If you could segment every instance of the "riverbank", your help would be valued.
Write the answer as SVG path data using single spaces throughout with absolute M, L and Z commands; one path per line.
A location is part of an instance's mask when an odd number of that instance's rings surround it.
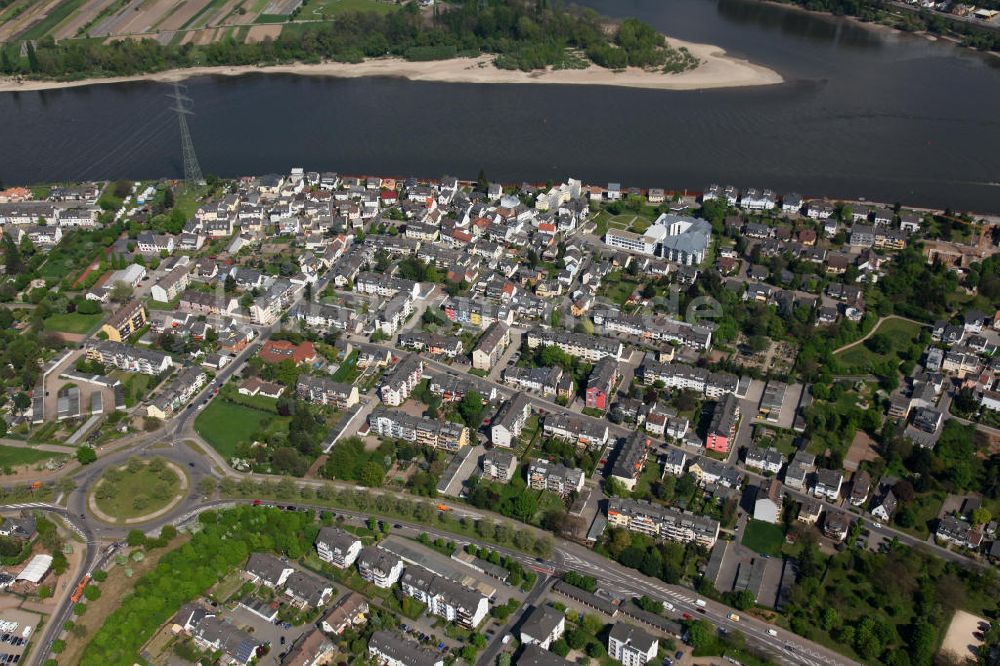
M 412 62 L 394 58 L 371 59 L 357 64 L 329 62 L 317 64 L 296 64 L 268 66 L 232 66 L 188 68 L 133 76 L 85 79 L 74 81 L 18 80 L 0 77 L 0 92 L 33 91 L 140 81 L 175 82 L 198 76 L 241 76 L 249 74 L 286 74 L 340 78 L 391 77 L 419 81 L 489 84 L 527 84 L 531 83 L 610 86 L 670 90 L 693 90 L 782 84 L 783 78 L 773 70 L 727 54 L 717 46 L 670 39 L 669 43 L 676 48 L 686 48 L 699 62 L 698 66 L 688 71 L 667 74 L 634 68 L 616 71 L 592 65 L 585 69 L 525 72 L 499 69 L 493 65 L 491 56 L 422 62 Z
M 795 11 L 804 14 L 834 20 L 844 20 L 877 33 L 903 35 L 908 35 L 934 42 L 945 42 L 959 49 L 973 53 L 996 57 L 1000 57 L 1000 52 L 978 49 L 964 44 L 959 37 L 942 33 L 934 34 L 926 30 L 905 30 L 885 22 L 865 20 L 860 17 L 852 15 L 838 15 L 828 11 L 812 10 L 795 3 L 781 0 L 758 0 L 763 3 L 769 5 Z M 902 10 L 911 11 L 912 7 L 902 3 L 890 2 L 892 6 Z M 955 17 L 946 17 L 954 21 Z M 985 27 L 974 24 L 977 27 Z

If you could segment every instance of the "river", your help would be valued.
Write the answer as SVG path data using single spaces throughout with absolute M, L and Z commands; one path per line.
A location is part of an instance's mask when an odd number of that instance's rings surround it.
M 295 165 L 314 170 L 436 177 L 447 173 L 474 179 L 482 167 L 489 178 L 507 182 L 559 180 L 572 175 L 587 182 L 700 189 L 710 181 L 806 193 L 1000 213 L 1000 60 L 943 43 L 751 0 L 589 0 L 585 3 L 610 16 L 637 16 L 679 39 L 711 43 L 780 72 L 787 83 L 768 87 L 686 92 L 574 86 L 449 84 L 386 79 L 333 79 L 257 74 L 237 78 L 201 77 L 187 82 L 195 113 L 189 123 L 203 171 L 225 176 L 282 172 Z M 94 178 L 178 176 L 181 172 L 179 135 L 165 84 L 141 82 L 0 95 L 0 178 L 7 184 Z

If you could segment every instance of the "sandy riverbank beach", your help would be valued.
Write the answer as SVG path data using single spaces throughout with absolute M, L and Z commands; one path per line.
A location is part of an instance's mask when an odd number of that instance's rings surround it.
M 88 79 L 67 82 L 27 80 L 18 81 L 10 78 L 0 78 L 0 92 L 32 91 L 137 81 L 175 82 L 198 76 L 237 76 L 255 73 L 271 73 L 348 78 L 371 77 L 396 77 L 419 81 L 491 84 L 512 83 L 518 84 L 531 83 L 619 86 L 671 90 L 691 90 L 780 84 L 783 78 L 774 71 L 742 59 L 732 57 L 716 46 L 669 39 L 671 45 L 678 48 L 685 47 L 701 62 L 695 69 L 676 74 L 665 74 L 630 68 L 623 71 L 614 71 L 591 65 L 588 69 L 527 72 L 504 70 L 493 67 L 491 56 L 424 62 L 411 62 L 394 58 L 371 59 L 359 64 L 335 63 L 278 65 L 265 67 L 251 66 L 202 67 L 172 70 L 136 76 Z

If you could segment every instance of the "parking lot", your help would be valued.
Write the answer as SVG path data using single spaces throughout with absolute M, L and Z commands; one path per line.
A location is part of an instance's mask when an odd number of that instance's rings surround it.
M 278 666 L 281 662 L 281 655 L 303 634 L 313 627 L 309 625 L 287 628 L 272 623 L 238 605 L 234 610 L 225 613 L 233 624 L 245 630 L 264 641 L 270 641 L 272 647 L 271 651 L 257 662 L 261 666 Z M 333 594 L 333 599 L 343 592 L 339 590 Z
M 0 664 L 20 664 L 28 644 L 35 632 L 39 619 L 35 614 L 17 609 L 8 609 L 0 613 Z

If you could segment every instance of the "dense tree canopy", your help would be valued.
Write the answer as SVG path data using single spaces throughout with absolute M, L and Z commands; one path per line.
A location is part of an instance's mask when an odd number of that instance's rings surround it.
M 570 11 L 540 2 L 497 0 L 467 0 L 427 18 L 420 15 L 415 2 L 384 14 L 373 12 L 347 12 L 338 16 L 335 22 L 298 23 L 295 30 L 283 30 L 278 38 L 250 44 L 229 38 L 204 46 L 162 44 L 152 39 L 111 41 L 72 39 L 56 43 L 50 36 L 41 40 L 22 58 L 15 48 L 1 49 L 6 56 L 0 63 L 2 73 L 21 73 L 45 77 L 73 78 L 133 74 L 204 65 L 249 65 L 297 61 L 316 62 L 325 59 L 348 62 L 389 55 L 415 60 L 435 60 L 482 53 L 497 54 L 497 66 L 510 69 L 532 70 L 547 67 L 580 67 L 590 61 L 608 68 L 632 66 L 681 70 L 697 64 L 689 52 L 672 49 L 650 25 L 628 18 L 609 39 L 600 17 L 592 11 Z

